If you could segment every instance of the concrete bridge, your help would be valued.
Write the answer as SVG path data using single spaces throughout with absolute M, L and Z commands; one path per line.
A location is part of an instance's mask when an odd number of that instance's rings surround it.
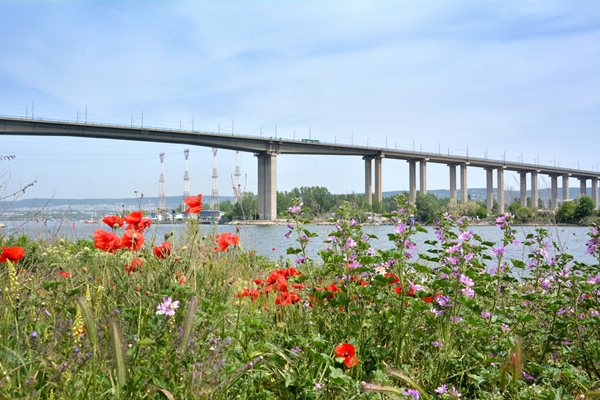
M 562 180 L 562 201 L 569 200 L 569 178 L 579 179 L 581 194 L 587 194 L 587 181 L 591 181 L 591 190 L 595 208 L 599 207 L 598 184 L 600 172 L 490 159 L 381 148 L 263 137 L 168 129 L 101 124 L 1 117 L 0 122 L 0 135 L 47 136 L 63 136 L 142 141 L 193 145 L 255 153 L 258 161 L 258 213 L 260 219 L 271 220 L 276 218 L 276 204 L 277 178 L 276 157 L 284 154 L 307 155 L 338 155 L 362 157 L 365 163 L 365 193 L 368 204 L 382 201 L 382 160 L 386 158 L 407 161 L 409 165 L 409 197 L 415 202 L 417 190 L 417 163 L 419 172 L 418 191 L 427 194 L 427 163 L 446 164 L 449 170 L 450 201 L 467 202 L 467 168 L 481 168 L 486 171 L 487 209 L 491 211 L 494 201 L 494 175 L 496 175 L 497 201 L 499 212 L 504 212 L 504 171 L 517 171 L 520 176 L 520 203 L 525 206 L 527 201 L 527 180 L 529 175 L 531 191 L 531 204 L 536 209 L 538 202 L 538 175 L 550 176 L 551 209 L 558 207 L 558 178 Z M 461 187 L 457 189 L 457 171 Z

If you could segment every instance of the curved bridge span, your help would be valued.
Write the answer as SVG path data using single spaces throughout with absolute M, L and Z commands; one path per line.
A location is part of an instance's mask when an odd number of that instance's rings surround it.
M 568 200 L 568 178 L 577 178 L 580 182 L 580 193 L 585 194 L 587 190 L 587 180 L 591 181 L 592 197 L 596 208 L 598 208 L 598 182 L 600 172 L 498 160 L 392 149 L 318 142 L 246 135 L 220 134 L 221 133 L 101 124 L 0 117 L 0 135 L 47 136 L 62 136 L 156 142 L 209 147 L 255 153 L 258 161 L 258 212 L 261 219 L 271 220 L 276 218 L 276 156 L 285 154 L 355 156 L 363 157 L 365 164 L 365 195 L 369 204 L 382 201 L 382 172 L 381 163 L 383 158 L 402 160 L 409 162 L 409 193 L 411 200 L 415 201 L 417 190 L 417 163 L 419 167 L 419 192 L 427 193 L 426 175 L 427 162 L 445 164 L 449 167 L 450 201 L 467 202 L 467 167 L 486 169 L 487 207 L 490 212 L 494 201 L 494 172 L 496 172 L 497 200 L 500 212 L 504 212 L 504 170 L 515 171 L 520 174 L 520 202 L 525 206 L 527 201 L 527 174 L 531 182 L 531 204 L 536 208 L 538 201 L 538 174 L 550 176 L 551 188 L 551 208 L 558 207 L 558 179 L 562 178 L 562 201 Z M 457 191 L 457 166 L 460 174 L 460 189 Z M 373 164 L 375 169 L 373 198 Z

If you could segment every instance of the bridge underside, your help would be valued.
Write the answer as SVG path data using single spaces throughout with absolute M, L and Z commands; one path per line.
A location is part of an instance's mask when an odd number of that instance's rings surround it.
M 417 189 L 417 161 L 419 165 L 419 193 L 427 194 L 427 162 L 449 165 L 450 202 L 468 202 L 467 173 L 468 166 L 487 169 L 487 211 L 491 212 L 494 202 L 493 170 L 497 173 L 496 195 L 499 212 L 503 212 L 505 207 L 504 184 L 504 171 L 517 171 L 520 176 L 520 201 L 522 205 L 527 204 L 527 174 L 531 174 L 530 207 L 538 208 L 538 173 L 551 177 L 550 208 L 555 209 L 558 205 L 558 177 L 562 177 L 562 201 L 568 201 L 569 178 L 579 179 L 580 183 L 580 194 L 587 194 L 587 180 L 591 180 L 591 196 L 597 209 L 599 205 L 598 186 L 599 172 L 529 164 L 479 158 L 457 156 L 438 153 L 432 154 L 391 149 L 322 143 L 315 140 L 307 141 L 237 135 L 228 135 L 205 132 L 159 129 L 141 127 L 65 122 L 12 118 L 0 118 L 0 135 L 51 136 L 64 136 L 156 142 L 192 145 L 249 152 L 257 155 L 258 169 L 258 218 L 271 221 L 277 217 L 277 179 L 276 156 L 284 154 L 300 154 L 361 156 L 365 161 L 365 200 L 369 204 L 382 202 L 382 162 L 383 158 L 409 161 L 409 195 L 412 202 L 416 201 Z M 460 195 L 457 200 L 457 166 L 460 166 Z M 375 174 L 373 186 L 372 178 L 373 169 Z M 375 168 L 371 167 L 374 159 Z M 374 197 L 372 191 L 374 185 Z

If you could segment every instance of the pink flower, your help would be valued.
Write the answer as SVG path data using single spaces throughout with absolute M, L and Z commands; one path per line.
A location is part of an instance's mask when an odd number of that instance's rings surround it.
M 164 297 L 162 303 L 157 306 L 157 309 L 156 314 L 159 315 L 165 315 L 168 317 L 174 316 L 175 315 L 175 311 L 179 306 L 179 301 L 172 301 L 171 297 Z

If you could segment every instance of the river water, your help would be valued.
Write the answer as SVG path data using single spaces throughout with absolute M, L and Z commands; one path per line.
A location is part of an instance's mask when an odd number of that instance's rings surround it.
M 108 229 L 103 223 L 84 223 L 80 221 L 30 221 L 26 223 L 13 221 L 1 221 L 5 226 L 0 232 L 4 235 L 20 236 L 25 234 L 31 238 L 53 240 L 61 238 L 72 240 L 81 238 L 91 239 L 95 229 Z M 241 244 L 245 249 L 254 249 L 258 254 L 274 259 L 287 256 L 286 251 L 287 247 L 295 247 L 294 235 L 289 239 L 284 236 L 288 229 L 285 225 L 242 225 L 239 232 Z M 589 229 L 585 227 L 559 226 L 545 226 L 553 240 L 557 242 L 562 250 L 573 255 L 576 260 L 590 264 L 598 263 L 591 255 L 585 253 Z M 184 234 L 185 224 L 154 224 L 147 230 L 145 236 L 150 243 L 161 243 L 165 233 L 174 232 L 174 243 Z M 307 251 L 311 257 L 318 259 L 317 252 L 327 246 L 323 241 L 334 228 L 330 225 L 308 225 L 307 229 L 320 235 L 312 240 Z M 392 247 L 386 235 L 393 232 L 394 227 L 390 225 L 368 226 L 363 227 L 365 232 L 379 237 L 370 241 L 375 249 L 387 249 Z M 471 226 L 469 229 L 478 234 L 485 240 L 498 243 L 502 238 L 502 232 L 494 226 L 479 226 Z M 418 233 L 414 238 L 419 252 L 423 253 L 430 247 L 423 242 L 434 237 L 433 227 L 428 226 L 428 233 Z M 235 232 L 235 225 L 200 225 L 206 235 L 217 232 Z M 505 257 L 522 259 L 526 250 L 523 246 L 508 246 Z M 523 241 L 527 233 L 535 233 L 536 226 L 517 227 L 517 238 Z

